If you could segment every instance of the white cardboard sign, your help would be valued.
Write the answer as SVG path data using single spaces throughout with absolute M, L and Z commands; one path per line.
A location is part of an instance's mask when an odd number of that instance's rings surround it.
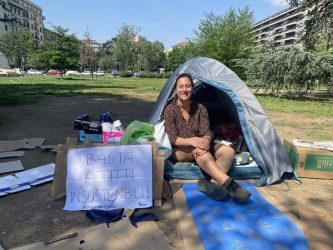
M 152 206 L 152 150 L 151 145 L 128 145 L 124 146 L 110 146 L 74 149 L 69 150 L 67 157 L 66 203 L 64 209 L 72 211 L 97 209 L 100 210 L 113 210 L 121 208 L 142 208 Z

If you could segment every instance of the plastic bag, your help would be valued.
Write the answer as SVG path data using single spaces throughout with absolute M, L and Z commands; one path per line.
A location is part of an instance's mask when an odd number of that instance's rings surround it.
M 165 131 L 164 123 L 164 119 L 163 121 L 159 123 L 154 126 L 155 130 L 154 135 L 155 141 L 159 143 L 159 147 L 162 148 L 171 149 L 170 141 L 169 140 L 168 136 Z
M 140 139 L 146 139 L 150 141 L 154 140 L 154 125 L 147 123 L 138 121 L 134 121 L 128 125 L 125 131 L 125 134 L 121 139 L 120 143 L 123 145 L 131 144 L 136 142 Z

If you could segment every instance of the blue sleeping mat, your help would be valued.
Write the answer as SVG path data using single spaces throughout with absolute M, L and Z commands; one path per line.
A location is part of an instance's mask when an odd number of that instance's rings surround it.
M 203 193 L 197 190 L 197 183 L 184 183 L 182 186 L 186 199 L 187 204 L 204 247 L 207 250 L 232 250 L 236 249 L 259 250 L 279 250 L 283 249 L 294 250 L 307 250 L 307 240 L 303 232 L 296 227 L 287 217 L 262 197 L 252 184 L 244 182 L 240 184 L 252 193 L 250 200 L 245 204 L 238 204 L 232 201 L 230 197 L 222 201 L 216 201 L 209 198 Z
M 165 179 L 177 179 L 190 180 L 201 179 L 205 178 L 199 167 L 195 163 L 191 162 L 179 162 L 175 163 L 167 159 L 165 162 L 164 175 Z M 254 162 L 250 164 L 244 165 L 233 165 L 229 171 L 228 175 L 235 179 L 258 179 L 262 177 L 263 173 L 260 167 Z

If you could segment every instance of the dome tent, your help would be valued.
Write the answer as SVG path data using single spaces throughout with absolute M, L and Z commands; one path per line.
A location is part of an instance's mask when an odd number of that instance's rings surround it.
M 211 121 L 227 119 L 230 121 L 236 121 L 240 124 L 247 147 L 253 158 L 261 169 L 263 173 L 262 178 L 258 181 L 257 185 L 268 185 L 273 183 L 279 181 L 284 173 L 288 173 L 293 174 L 293 169 L 290 164 L 281 142 L 270 120 L 256 98 L 241 79 L 231 70 L 221 63 L 213 59 L 201 57 L 197 57 L 187 61 L 183 64 L 170 76 L 158 97 L 148 122 L 156 124 L 163 120 L 162 114 L 164 109 L 168 103 L 174 96 L 175 82 L 177 75 L 181 73 L 189 73 L 193 76 L 194 84 L 194 88 L 193 99 L 200 102 L 206 106 Z

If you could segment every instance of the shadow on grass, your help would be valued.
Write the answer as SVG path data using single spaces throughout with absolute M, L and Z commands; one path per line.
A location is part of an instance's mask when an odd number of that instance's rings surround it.
M 47 83 L 42 84 L 0 84 L 0 105 L 12 105 L 29 104 L 37 102 L 41 97 L 41 95 L 64 95 L 81 94 L 85 91 L 92 93 L 112 93 L 112 89 L 122 90 L 137 89 L 137 87 L 125 85 L 124 86 L 118 85 L 115 86 L 102 84 L 104 85 L 95 84 L 91 85 L 79 84 L 69 84 Z

